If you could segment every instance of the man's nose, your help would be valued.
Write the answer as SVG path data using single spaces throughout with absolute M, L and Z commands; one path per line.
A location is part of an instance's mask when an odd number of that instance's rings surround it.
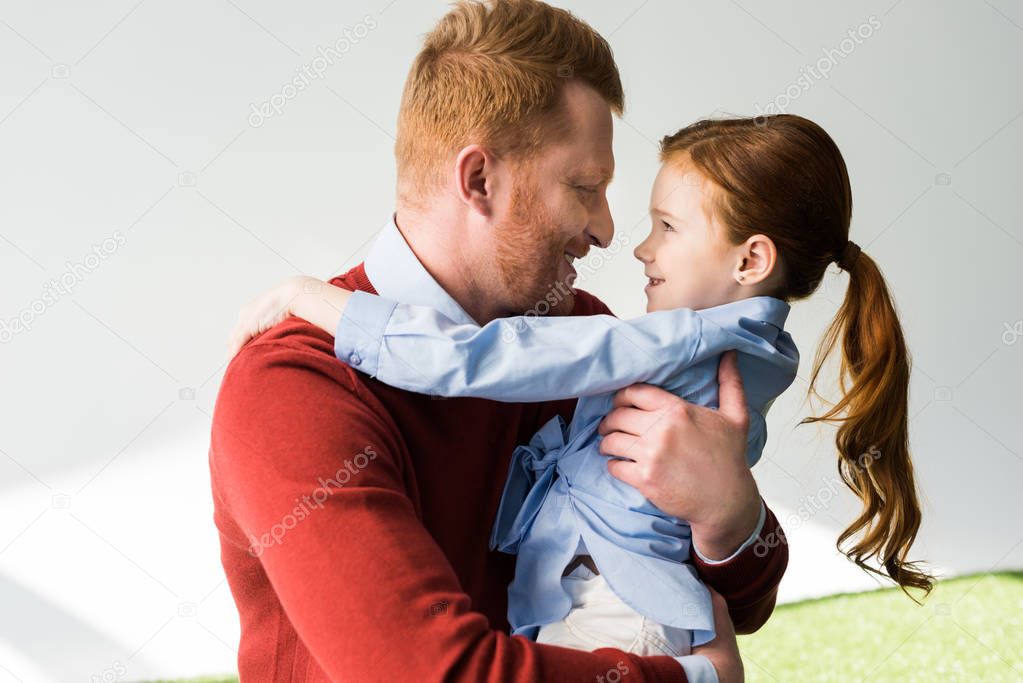
M 602 197 L 599 209 L 591 218 L 586 231 L 589 242 L 593 245 L 602 248 L 607 248 L 611 243 L 614 233 L 614 223 L 610 211 L 606 195 L 605 193 Z

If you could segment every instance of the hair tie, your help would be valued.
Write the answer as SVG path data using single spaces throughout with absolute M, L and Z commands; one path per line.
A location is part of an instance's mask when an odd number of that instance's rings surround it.
M 861 248 L 854 242 L 849 239 L 836 261 L 838 265 L 842 270 L 849 271 L 853 267 L 861 252 Z

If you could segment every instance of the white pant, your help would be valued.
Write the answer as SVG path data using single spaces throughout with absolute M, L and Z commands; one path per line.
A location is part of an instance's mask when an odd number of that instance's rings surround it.
M 624 603 L 611 589 L 603 577 L 581 564 L 560 580 L 572 600 L 572 607 L 564 619 L 541 627 L 536 642 L 588 651 L 604 647 L 611 647 L 642 656 L 663 655 L 678 657 L 690 654 L 692 638 L 690 630 L 661 625 L 643 616 Z

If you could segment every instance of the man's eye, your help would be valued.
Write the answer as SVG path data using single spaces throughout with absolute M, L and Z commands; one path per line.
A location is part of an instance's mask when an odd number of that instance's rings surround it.
M 592 194 L 598 192 L 598 187 L 593 186 L 575 185 L 576 189 L 580 191 Z

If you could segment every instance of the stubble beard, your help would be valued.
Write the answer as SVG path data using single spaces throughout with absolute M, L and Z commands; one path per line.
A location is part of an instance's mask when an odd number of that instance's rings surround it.
M 568 314 L 572 309 L 575 300 L 570 282 L 559 282 L 559 271 L 565 247 L 562 236 L 554 229 L 555 222 L 548 208 L 540 201 L 535 187 L 517 179 L 512 194 L 512 208 L 508 219 L 499 224 L 495 232 L 496 241 L 495 252 L 497 276 L 504 294 L 505 306 L 511 314 L 523 314 L 531 312 L 539 314 Z

